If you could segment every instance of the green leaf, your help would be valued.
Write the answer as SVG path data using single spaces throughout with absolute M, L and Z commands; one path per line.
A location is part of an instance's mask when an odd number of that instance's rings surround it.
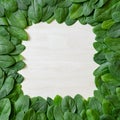
M 89 109 L 91 109 L 95 111 L 99 114 L 103 112 L 101 110 L 102 108 L 101 103 L 94 97 L 92 97 L 88 99 L 88 103 L 89 101 L 88 105 Z
M 64 120 L 64 116 L 63 118 L 64 115 L 62 110 L 60 106 L 54 106 L 54 116 L 55 120 Z
M 15 37 L 11 36 L 11 40 L 10 40 L 15 46 L 19 44 L 21 44 L 22 41 L 18 39 Z
M 45 113 L 38 112 L 36 113 L 36 117 L 37 119 L 35 120 L 48 120 Z
M 80 115 L 69 112 L 65 112 L 64 116 L 64 120 L 82 120 L 82 119 Z
M 93 0 L 85 2 L 83 4 L 83 12 L 84 16 L 88 16 L 92 13 L 94 9 L 94 4 L 99 0 Z
M 97 112 L 95 110 L 89 109 L 86 111 L 87 117 L 87 119 L 90 120 L 99 120 L 99 116 Z
M 108 3 L 103 6 L 103 7 L 95 9 L 94 17 L 96 21 L 101 22 L 105 21 L 106 20 L 111 19 L 112 15 L 113 12 L 118 11 L 119 11 L 120 4 L 119 0 L 110 0 L 107 2 Z
M 27 10 L 28 9 L 28 5 L 30 5 L 31 1 L 32 0 L 17 0 L 18 8 L 21 10 Z
M 62 111 L 64 112 L 68 111 L 74 113 L 76 112 L 76 105 L 74 99 L 73 99 L 69 96 L 67 96 L 63 98 L 61 105 Z
M 68 8 L 59 8 L 57 7 L 54 12 L 54 16 L 57 22 L 60 23 L 64 22 L 67 16 L 69 11 Z
M 108 73 L 109 70 L 108 69 L 109 63 L 107 62 L 102 64 L 94 71 L 93 75 L 94 73 L 94 76 L 99 77 L 104 74 L 107 73 Z
M 26 28 L 27 27 L 27 23 L 26 18 L 24 14 L 21 10 L 19 10 L 15 12 L 8 15 L 7 18 L 10 25 L 16 27 L 22 28 Z
M 54 106 L 52 105 L 53 106 L 49 106 L 47 110 L 47 116 L 48 120 L 54 120 Z
M 80 94 L 76 95 L 74 99 L 75 101 L 75 103 L 77 107 L 77 112 L 79 115 L 82 111 L 83 110 L 85 109 L 85 102 L 84 98 L 80 95 L 78 95 Z
M 100 115 L 100 120 L 115 120 L 113 117 L 113 116 L 105 114 L 104 113 L 101 117 Z M 119 120 L 118 118 L 117 120 Z
M 0 67 L 0 77 L 1 79 L 4 75 L 4 73 L 2 69 Z
M 5 38 L 6 37 L 0 36 L 0 55 L 7 54 L 8 54 L 15 49 L 14 44 L 13 46 L 12 42 L 8 41 L 10 40 Z
M 62 99 L 62 97 L 58 95 L 56 95 L 54 99 L 54 104 L 57 105 L 61 105 Z
M 17 114 L 19 112 L 22 111 L 26 112 L 28 110 L 29 106 L 29 96 L 23 95 L 21 95 L 17 101 L 15 103 L 15 108 Z
M 12 27 L 12 26 L 8 28 L 8 30 L 12 36 L 13 36 L 21 40 L 28 40 L 28 36 L 27 32 L 23 29 L 15 27 Z
M 51 18 L 52 16 L 53 18 L 54 12 L 55 7 L 53 6 L 54 7 L 46 6 L 43 8 L 43 15 L 41 21 L 44 22 Z
M 16 84 L 14 87 L 14 88 L 7 97 L 13 102 L 18 101 L 16 100 L 20 97 L 19 96 L 23 95 L 22 86 L 20 84 Z
M 108 30 L 107 35 L 110 37 L 115 38 L 120 37 L 120 23 L 116 23 Z
M 106 49 L 106 47 L 105 43 L 99 42 L 94 42 L 93 45 L 97 52 L 98 51 L 99 52 L 105 49 Z
M 115 60 L 117 61 L 113 61 L 109 66 L 109 69 L 112 76 L 116 78 L 118 80 L 120 80 L 120 61 L 119 60 Z
M 10 55 L 16 55 L 20 54 L 25 50 L 25 46 L 21 44 L 17 44 L 19 45 L 16 45 L 16 49 L 12 52 L 11 51 Z
M 8 12 L 12 12 L 16 11 L 17 7 L 17 4 L 16 0 L 0 0 L 1 5 L 3 5 L 4 9 Z
M 9 67 L 15 64 L 15 60 L 13 59 L 14 58 L 8 55 L 0 55 L 0 67 L 5 68 Z
M 84 2 L 88 0 L 69 0 L 76 3 Z
M 4 15 L 5 10 L 4 9 L 3 5 L 0 4 L 0 17 L 3 17 Z
M 9 40 L 10 39 L 10 35 L 8 31 L 7 32 L 6 27 L 2 26 L 0 26 L 0 36 L 3 36 L 5 38 L 3 39 L 8 39 Z
M 73 19 L 71 19 L 69 15 L 68 15 L 65 21 L 66 25 L 69 26 L 73 25 L 77 20 Z
M 102 102 L 102 110 L 104 114 L 112 114 L 112 110 L 113 106 L 112 105 L 108 100 L 104 99 Z
M 11 104 L 9 99 L 7 98 L 3 98 L 5 99 L 1 99 L 0 102 L 0 120 L 9 120 L 9 118 L 11 111 Z
M 14 81 L 13 77 L 10 76 L 6 78 L 2 87 L 0 90 L 0 98 L 6 97 L 12 90 L 14 87 Z
M 106 60 L 104 52 L 101 51 L 97 53 L 94 55 L 94 61 L 99 64 L 101 65 L 102 64 L 108 61 Z
M 22 119 L 25 120 L 36 120 L 36 115 L 34 110 L 33 109 L 29 109 L 25 114 L 24 118 Z
M 110 49 L 116 52 L 120 52 L 120 38 L 105 38 L 104 43 L 105 41 L 105 43 L 109 48 Z
M 20 60 L 20 61 L 15 64 L 14 66 L 10 67 L 10 70 L 18 71 L 24 68 L 26 65 L 23 61 Z
M 96 4 L 96 8 L 100 8 L 104 5 L 108 3 L 107 2 L 110 0 L 99 0 Z
M 8 25 L 8 22 L 6 18 L 5 17 L 1 17 L 0 20 L 0 25 Z
M 31 108 L 33 108 L 33 110 L 41 112 L 46 112 L 47 110 L 48 104 L 46 100 L 44 98 L 40 97 L 34 97 L 36 98 L 32 98 L 31 103 Z
M 83 25 L 87 24 L 86 18 L 87 17 L 83 16 L 79 18 L 79 22 Z
M 21 83 L 23 82 L 24 78 L 21 74 L 18 74 L 17 79 L 16 77 L 16 82 L 20 84 Z
M 76 19 L 82 16 L 83 14 L 83 6 L 80 4 L 72 4 L 72 5 L 69 9 L 69 14 L 71 19 Z
M 60 2 L 57 4 L 57 7 L 62 8 L 69 8 L 72 4 L 73 3 L 69 0 L 65 0 Z
M 104 29 L 110 29 L 110 27 L 114 24 L 116 23 L 111 19 L 108 20 L 104 21 L 103 20 L 102 27 Z
M 55 6 L 57 2 L 57 0 L 47 0 L 45 1 L 48 5 L 52 6 Z
M 106 37 L 107 33 L 107 30 L 103 29 L 102 30 L 101 24 L 96 25 L 93 29 L 93 31 L 96 35 L 96 36 L 95 40 L 99 42 L 103 42 L 105 37 Z
M 28 12 L 28 16 L 30 20 L 34 23 L 36 23 L 40 22 L 41 19 L 43 14 L 42 11 L 43 11 L 41 6 L 39 5 L 37 0 L 31 0 L 32 2 L 32 3 L 29 7 Z
M 113 11 L 112 18 L 115 22 L 120 22 L 120 12 L 118 11 L 114 12 Z

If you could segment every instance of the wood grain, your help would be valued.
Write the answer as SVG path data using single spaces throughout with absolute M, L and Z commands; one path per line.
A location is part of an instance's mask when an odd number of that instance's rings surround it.
M 27 94 L 28 94 L 32 96 L 53 97 L 58 94 L 64 96 L 69 95 L 73 96 L 77 94 L 81 94 L 86 98 L 92 95 L 95 88 L 94 81 L 93 71 L 97 66 L 93 61 L 93 56 L 95 52 L 95 51 L 92 44 L 94 41 L 95 36 L 92 32 L 92 28 L 88 25 L 84 26 L 77 23 L 72 26 L 67 27 L 64 23 L 60 25 L 55 22 L 51 23 L 53 24 L 42 23 L 35 25 L 27 29 L 27 33 L 28 32 L 30 37 L 30 41 L 24 42 L 27 48 L 23 53 L 27 67 L 23 70 L 19 72 L 25 76 L 25 80 L 23 83 L 23 89 L 26 95 Z

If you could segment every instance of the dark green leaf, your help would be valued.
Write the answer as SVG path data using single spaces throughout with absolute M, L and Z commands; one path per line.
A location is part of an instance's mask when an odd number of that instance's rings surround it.
M 64 22 L 68 14 L 68 8 L 56 8 L 54 12 L 54 16 L 57 22 L 60 23 Z
M 12 12 L 16 11 L 17 7 L 17 3 L 16 0 L 0 0 L 1 5 L 3 5 L 5 10 L 8 12 Z
M 108 31 L 107 35 L 110 37 L 115 38 L 120 37 L 120 23 L 115 23 Z
M 14 81 L 13 77 L 10 76 L 6 78 L 2 87 L 0 90 L 0 98 L 6 97 L 12 90 L 14 87 Z
M 34 97 L 36 98 L 32 98 L 31 108 L 33 108 L 33 110 L 41 112 L 46 112 L 47 110 L 48 104 L 46 100 L 44 98 L 40 97 Z
M 65 96 L 67 97 L 64 97 L 61 104 L 62 110 L 64 112 L 69 111 L 70 112 L 75 113 L 76 109 L 76 105 L 74 99 L 73 99 L 69 96 Z
M 33 109 L 29 109 L 26 113 L 23 119 L 24 120 L 36 120 L 36 115 L 34 110 Z

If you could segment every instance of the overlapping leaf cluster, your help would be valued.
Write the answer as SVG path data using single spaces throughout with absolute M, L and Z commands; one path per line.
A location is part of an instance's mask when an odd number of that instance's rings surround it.
M 120 120 L 120 0 L 0 0 L 0 120 Z M 94 97 L 89 97 L 86 101 L 81 95 L 77 95 L 73 98 L 69 96 L 63 97 L 57 96 L 53 99 L 48 97 L 46 101 L 43 97 L 37 97 L 31 98 L 23 93 L 21 88 L 21 84 L 24 78 L 18 71 L 24 68 L 25 64 L 21 55 L 25 48 L 25 47 L 22 43 L 23 40 L 28 40 L 28 36 L 25 30 L 26 28 L 34 23 L 44 22 L 51 23 L 54 19 L 59 23 L 64 23 L 65 21 L 66 25 L 71 25 L 78 21 L 82 24 L 89 24 L 94 27 L 93 31 L 96 35 L 94 46 L 97 52 L 94 57 L 95 62 L 100 65 L 94 72 L 95 79 L 95 83 L 97 88 L 94 92 Z

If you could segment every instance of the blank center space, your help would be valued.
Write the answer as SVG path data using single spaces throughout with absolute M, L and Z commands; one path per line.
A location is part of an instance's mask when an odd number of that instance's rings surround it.
M 27 67 L 21 71 L 19 72 L 25 77 L 25 81 L 23 83 L 23 89 L 25 93 L 31 95 L 29 96 L 55 97 L 55 95 L 60 94 L 58 95 L 64 96 L 68 95 L 73 96 L 79 93 L 80 94 L 84 96 L 86 98 L 93 95 L 93 90 L 95 89 L 93 72 L 94 70 L 97 66 L 93 61 L 93 56 L 95 52 L 92 45 L 95 37 L 90 26 L 84 26 L 77 23 L 72 26 L 67 26 L 64 24 L 58 24 L 54 22 L 50 24 L 42 23 L 29 27 L 27 30 L 30 36 L 30 41 L 24 42 L 26 49 L 23 53 L 23 55 L 25 58 L 25 62 L 27 65 Z

